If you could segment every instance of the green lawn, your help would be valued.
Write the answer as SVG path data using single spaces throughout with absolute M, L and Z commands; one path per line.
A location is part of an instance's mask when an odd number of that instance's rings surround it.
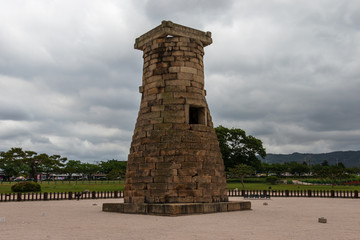
M 106 180 L 102 181 L 75 181 L 41 182 L 42 192 L 81 192 L 86 190 L 93 191 L 124 191 L 124 181 L 109 181 Z M 283 184 L 269 185 L 271 184 L 266 183 L 264 179 L 254 178 L 246 179 L 245 186 L 245 190 L 268 190 L 270 186 L 272 190 L 347 190 L 352 191 L 356 190 L 360 191 L 360 186 L 335 186 L 333 189 L 331 186 L 323 185 L 317 185 L 307 186 L 303 185 Z M 0 193 L 11 193 L 11 187 L 14 183 L 5 182 L 0 184 Z M 237 188 L 240 190 L 242 189 L 242 185 L 239 181 L 230 179 L 228 182 L 228 189 L 232 190 L 233 189 Z
M 353 190 L 352 191 L 356 190 L 360 191 L 360 186 L 336 186 L 332 187 L 327 185 L 313 185 L 309 186 L 305 185 L 283 184 L 280 184 L 272 185 L 265 183 L 244 183 L 245 187 L 244 189 L 249 190 L 268 190 L 270 186 L 272 191 L 273 190 L 350 190 L 348 191 Z M 227 185 L 230 190 L 237 188 L 240 190 L 243 189 L 242 186 L 240 182 L 229 182 Z
M 93 191 L 124 191 L 124 181 L 109 181 L 105 180 L 103 181 L 67 181 L 63 181 L 52 182 L 52 181 L 40 183 L 42 192 L 81 192 L 86 190 Z M 0 193 L 11 193 L 11 186 L 15 183 L 13 182 L 11 183 L 5 182 L 0 185 Z

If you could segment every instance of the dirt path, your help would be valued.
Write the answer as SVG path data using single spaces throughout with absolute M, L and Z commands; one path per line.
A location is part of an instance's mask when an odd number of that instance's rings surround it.
M 70 240 L 82 239 L 86 240 L 93 239 L 122 239 L 126 240 L 153 239 L 162 240 L 181 239 L 186 240 L 190 239 L 207 240 L 215 239 L 270 240 L 301 240 L 307 239 L 316 240 L 356 240 L 360 239 L 360 199 L 290 198 L 274 198 L 270 200 L 252 200 L 252 211 L 220 213 L 212 214 L 175 217 L 169 217 L 134 215 L 101 212 L 102 202 L 115 202 L 120 200 L 109 199 L 105 200 L 86 200 L 78 201 L 74 200 L 39 202 L 12 202 L 0 203 L 0 239 L 32 239 L 36 240 L 49 239 Z M 319 217 L 327 218 L 328 223 L 324 224 L 318 222 Z M 242 200 L 242 198 L 231 198 L 231 200 Z M 264 205 L 265 201 L 269 205 Z

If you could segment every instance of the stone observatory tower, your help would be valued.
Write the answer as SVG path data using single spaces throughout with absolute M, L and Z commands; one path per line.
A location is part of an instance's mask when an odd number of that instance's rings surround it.
M 228 202 L 225 171 L 223 161 L 218 142 L 205 96 L 204 83 L 204 68 L 203 64 L 204 48 L 212 43 L 211 33 L 197 30 L 164 20 L 162 24 L 136 39 L 134 48 L 143 51 L 144 64 L 142 84 L 139 88 L 141 95 L 141 103 L 128 158 L 124 197 L 124 203 L 117 207 L 119 212 L 158 214 L 170 215 L 235 210 L 240 210 L 240 204 L 232 205 Z M 242 202 L 243 209 L 251 207 Z M 110 204 L 106 210 L 104 205 L 104 211 L 110 211 Z

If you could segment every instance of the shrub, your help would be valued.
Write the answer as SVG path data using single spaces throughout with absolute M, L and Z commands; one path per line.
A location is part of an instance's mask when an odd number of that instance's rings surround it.
M 37 192 L 41 191 L 41 187 L 40 184 L 33 182 L 21 182 L 14 184 L 11 188 L 11 190 L 14 192 Z
M 270 183 L 272 185 L 276 184 L 278 180 L 278 177 L 274 176 L 270 176 L 266 178 L 266 182 Z
M 291 180 L 287 180 L 287 184 L 293 184 L 293 181 Z

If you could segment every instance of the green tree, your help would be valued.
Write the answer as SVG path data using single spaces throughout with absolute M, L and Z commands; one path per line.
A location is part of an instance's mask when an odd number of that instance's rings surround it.
M 9 151 L 0 153 L 0 166 L 4 171 L 7 177 L 8 178 L 12 176 L 23 175 L 30 177 L 33 181 L 37 182 L 37 177 L 38 173 L 45 171 L 49 171 L 57 167 L 62 166 L 62 162 L 66 160 L 66 158 L 62 158 L 58 155 L 54 155 L 50 157 L 46 153 L 39 154 L 33 151 L 23 151 L 22 148 L 11 148 Z
M 281 174 L 286 172 L 287 168 L 284 164 L 275 163 L 277 164 L 272 164 L 270 167 L 270 169 L 271 173 L 275 173 L 278 177 L 281 177 Z
M 344 164 L 342 162 L 338 162 L 340 163 L 337 163 L 337 166 L 345 169 L 346 168 Z
M 263 174 L 264 172 L 267 177 L 271 171 L 271 164 L 263 162 L 261 164 L 261 171 Z
M 345 178 L 348 177 L 346 173 L 346 169 L 334 165 L 332 166 L 324 166 L 315 168 L 315 174 L 319 177 L 325 179 L 329 179 L 333 188 L 336 183 L 336 182 Z
M 105 161 L 101 161 L 101 163 L 99 165 L 101 169 L 102 172 L 106 174 L 108 178 L 113 179 L 120 178 L 125 175 L 126 171 L 127 163 L 126 161 L 121 161 L 113 159 L 111 160 Z
M 42 154 L 38 155 L 36 152 L 32 151 L 25 151 L 25 156 L 23 160 L 30 168 L 29 172 L 29 176 L 33 181 L 37 182 L 37 175 L 41 167 L 42 162 L 46 161 L 48 159 L 48 155 L 46 154 Z
M 251 166 L 257 170 L 261 170 L 261 162 L 256 155 L 258 155 L 265 159 L 266 151 L 262 144 L 262 141 L 250 135 L 246 135 L 246 133 L 244 130 L 236 128 L 229 129 L 220 125 L 221 126 L 216 127 L 215 129 L 219 143 L 220 148 L 224 162 L 226 170 L 233 168 L 238 164 L 243 164 Z
M 245 188 L 244 183 L 244 177 L 247 176 L 251 175 L 255 173 L 255 169 L 253 167 L 243 164 L 236 164 L 234 168 L 230 168 L 229 171 L 230 175 L 235 178 L 240 178 L 241 180 L 242 185 L 243 189 Z
M 0 167 L 3 171 L 6 179 L 9 180 L 11 177 L 21 175 L 25 175 L 27 171 L 28 172 L 29 168 L 30 167 L 26 165 L 23 160 L 25 157 L 25 152 L 20 148 L 12 148 L 6 152 L 2 151 L 1 153 L 0 151 Z
M 350 174 L 357 174 L 355 175 L 360 174 L 360 168 L 358 167 L 354 167 L 350 168 L 347 168 L 346 171 Z
M 329 164 L 327 160 L 324 160 L 321 164 L 321 166 L 325 166 L 323 167 L 328 166 L 329 166 Z
M 59 155 L 54 155 L 50 156 L 46 156 L 41 163 L 40 168 L 41 171 L 46 173 L 46 178 L 49 179 L 50 175 L 50 173 L 57 173 L 61 172 L 61 168 L 65 166 L 65 161 L 66 163 L 67 159 L 68 158 L 62 157 Z
M 100 166 L 99 166 L 96 164 L 86 163 L 82 163 L 81 166 L 81 173 L 83 173 L 83 178 L 85 174 L 86 175 L 88 179 L 94 178 L 93 177 L 93 175 L 100 170 Z
M 69 175 L 69 179 L 71 180 L 74 173 L 81 173 L 82 169 L 81 165 L 81 161 L 77 160 L 69 160 L 65 165 L 65 167 L 61 170 L 65 173 Z
M 294 162 L 287 163 L 286 165 L 288 172 L 292 173 L 291 174 L 300 176 L 306 174 L 304 173 L 308 173 L 310 170 L 310 169 L 306 164 L 302 164 L 292 161 Z

